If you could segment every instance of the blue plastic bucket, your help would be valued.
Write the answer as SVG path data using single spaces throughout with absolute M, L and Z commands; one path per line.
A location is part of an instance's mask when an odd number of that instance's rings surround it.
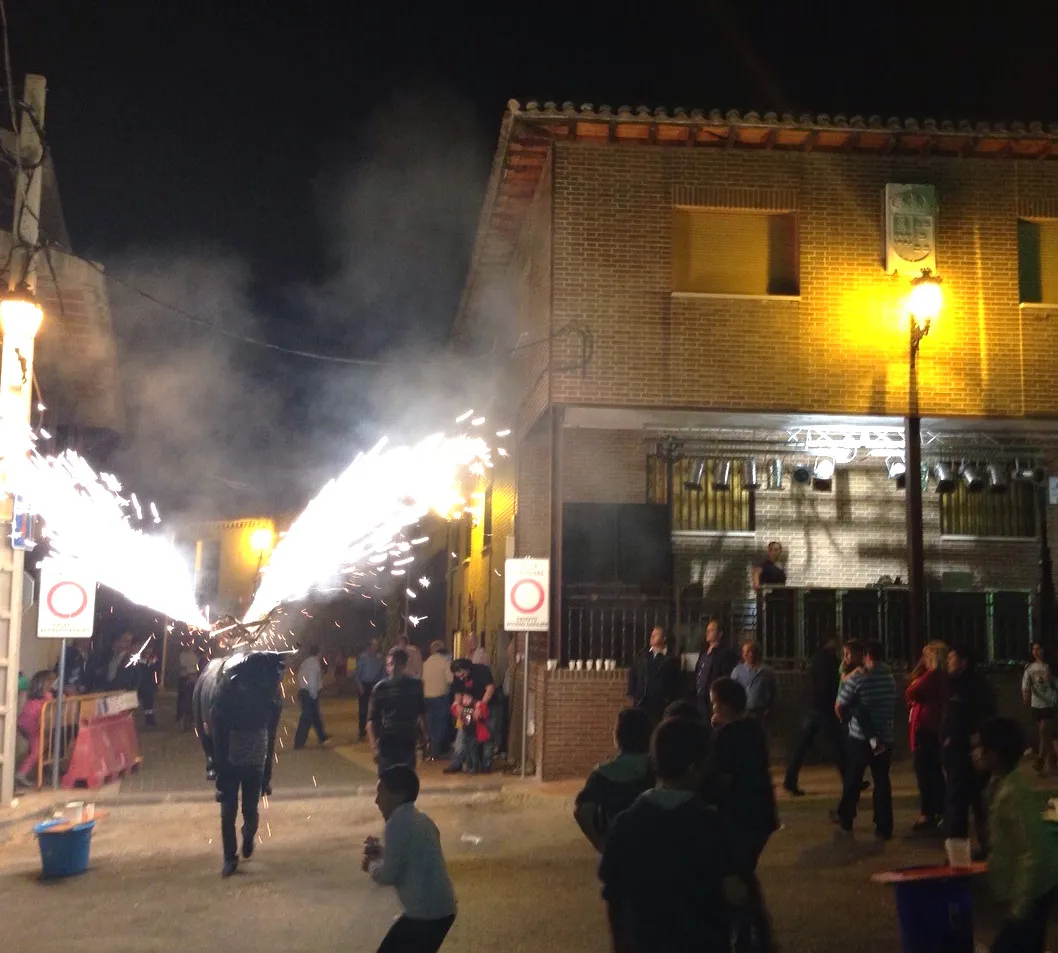
M 914 881 L 895 885 L 895 896 L 900 927 L 903 953 L 974 953 L 972 906 L 969 878 L 953 878 L 944 880 Z
M 45 878 L 58 878 L 79 874 L 85 872 L 89 862 L 91 838 L 95 824 L 94 820 L 79 824 L 65 830 L 52 832 L 51 829 L 66 822 L 61 819 L 55 819 L 38 824 L 33 829 L 38 839 L 42 863 L 42 873 Z

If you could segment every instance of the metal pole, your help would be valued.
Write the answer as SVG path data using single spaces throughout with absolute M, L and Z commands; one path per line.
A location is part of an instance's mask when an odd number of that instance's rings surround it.
M 928 639 L 925 630 L 925 590 L 923 536 L 921 463 L 921 423 L 918 404 L 917 355 L 920 337 L 917 323 L 912 318 L 909 363 L 909 412 L 905 421 L 906 495 L 906 516 L 909 608 L 908 646 L 911 657 L 907 661 L 912 664 L 916 655 Z
M 529 649 L 530 633 L 526 630 L 524 638 L 523 699 L 522 751 L 521 777 L 524 781 L 527 775 L 528 729 L 529 697 Z
M 23 98 L 37 123 L 32 121 L 26 110 L 22 112 L 18 143 L 19 169 L 16 177 L 9 280 L 9 288 L 13 290 L 23 283 L 30 292 L 36 291 L 36 260 L 43 166 L 43 146 L 37 130 L 44 127 L 46 84 L 44 76 L 26 75 Z M 21 634 L 24 568 L 24 551 L 13 549 L 9 534 L 0 534 L 0 685 L 4 686 L 0 704 L 0 805 L 9 805 L 14 795 L 15 756 L 17 736 L 18 680 Z M 33 339 L 16 342 L 4 339 L 4 358 L 0 364 L 0 389 L 11 413 L 17 407 L 19 421 L 30 424 L 33 386 Z M 1 519 L 13 518 L 13 499 L 6 495 L 0 502 Z
M 60 650 L 57 695 L 55 713 L 55 722 L 53 736 L 52 784 L 54 790 L 59 788 L 60 763 L 62 751 L 63 732 L 62 723 L 67 642 L 65 638 L 60 641 Z

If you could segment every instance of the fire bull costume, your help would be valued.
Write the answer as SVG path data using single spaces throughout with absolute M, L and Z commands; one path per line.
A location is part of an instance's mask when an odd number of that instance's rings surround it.
M 224 855 L 223 876 L 231 876 L 238 868 L 239 848 L 235 827 L 241 790 L 243 823 L 242 832 L 242 856 L 247 859 L 252 855 L 259 822 L 258 803 L 261 796 L 270 794 L 276 737 L 282 705 L 279 689 L 284 663 L 281 653 L 248 651 L 211 661 L 196 684 L 192 702 L 195 721 L 206 758 L 207 778 L 216 782 L 216 798 L 221 806 L 221 826 Z

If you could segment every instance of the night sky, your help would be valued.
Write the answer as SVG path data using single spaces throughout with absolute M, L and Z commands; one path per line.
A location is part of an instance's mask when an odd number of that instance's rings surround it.
M 424 407 L 460 401 L 451 372 L 428 363 L 454 317 L 501 116 L 509 98 L 656 106 L 913 116 L 919 119 L 1058 121 L 1058 69 L 1051 45 L 1055 17 L 1043 2 L 1002 5 L 1002 15 L 945 14 L 948 4 L 796 2 L 433 4 L 60 2 L 7 2 L 14 76 L 37 71 L 48 78 L 47 128 L 74 250 L 102 261 L 112 274 L 231 329 L 283 345 L 396 364 L 385 370 L 327 365 L 224 340 L 126 292 L 112 290 L 130 420 L 120 467 L 172 505 L 238 511 L 294 503 L 378 432 L 411 432 Z

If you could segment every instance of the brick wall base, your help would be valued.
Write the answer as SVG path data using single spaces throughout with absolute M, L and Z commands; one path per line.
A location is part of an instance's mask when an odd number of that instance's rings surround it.
M 608 672 L 572 672 L 565 670 L 547 672 L 544 666 L 533 666 L 533 711 L 536 778 L 545 781 L 583 777 L 597 764 L 614 755 L 612 734 L 616 715 L 626 702 L 627 669 Z M 768 729 L 773 764 L 784 764 L 794 744 L 809 701 L 809 681 L 805 672 L 778 672 L 778 700 Z M 1003 715 L 1025 718 L 1020 695 L 1020 669 L 989 673 Z M 896 758 L 908 757 L 907 710 L 901 702 L 895 716 Z M 816 763 L 826 762 L 832 755 L 820 749 L 812 754 Z M 895 674 L 901 689 L 905 683 L 904 673 Z

